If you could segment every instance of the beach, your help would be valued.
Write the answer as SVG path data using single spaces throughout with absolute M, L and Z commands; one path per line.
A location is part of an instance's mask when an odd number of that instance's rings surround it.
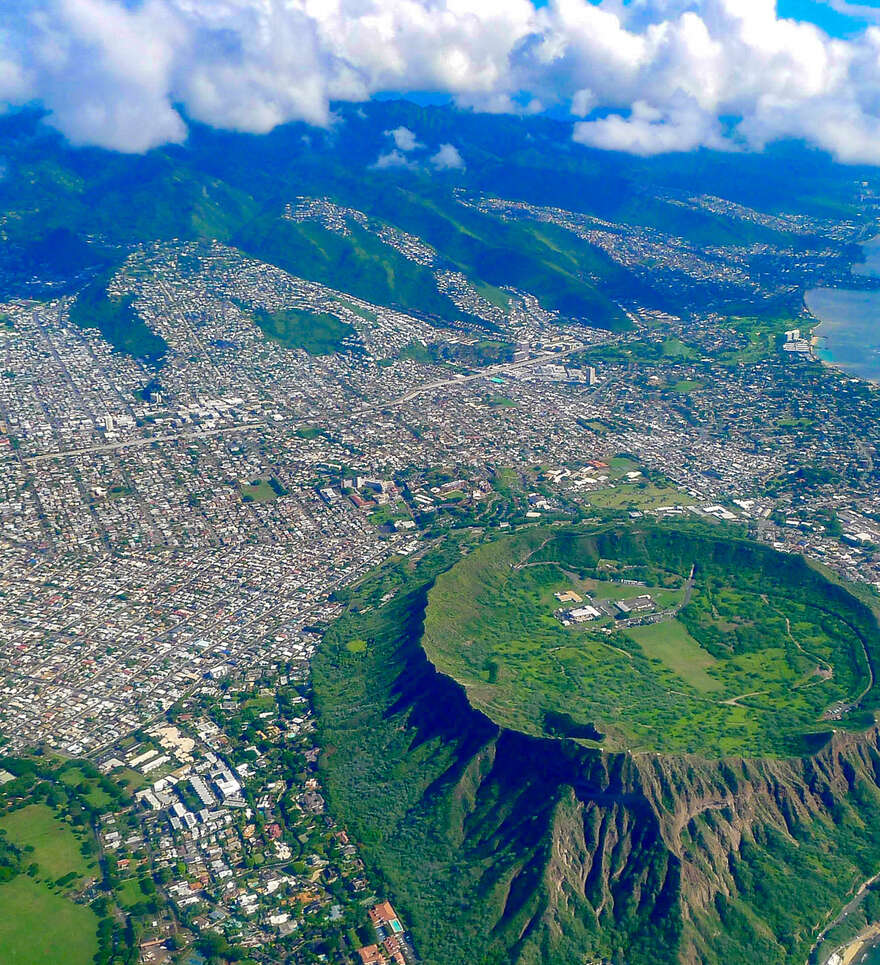
M 834 953 L 827 961 L 825 965 L 851 965 L 863 962 L 863 955 L 867 955 L 880 937 L 880 924 L 875 923 L 869 926 L 848 944 Z M 874 965 L 875 958 L 871 958 L 870 962 L 866 961 L 864 965 Z

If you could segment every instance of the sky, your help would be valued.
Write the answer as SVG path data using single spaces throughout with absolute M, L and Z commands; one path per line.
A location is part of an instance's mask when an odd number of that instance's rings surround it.
M 479 111 L 552 114 L 570 118 L 572 139 L 592 147 L 649 155 L 703 149 L 756 151 L 777 140 L 795 138 L 826 151 L 843 163 L 880 164 L 880 2 L 874 0 L 546 0 L 47 0 L 0 0 L 0 108 L 42 105 L 50 122 L 73 143 L 135 153 L 187 139 L 185 116 L 218 128 L 259 133 L 293 120 L 326 127 L 335 123 L 334 102 L 363 102 L 386 93 L 445 93 L 460 107 Z

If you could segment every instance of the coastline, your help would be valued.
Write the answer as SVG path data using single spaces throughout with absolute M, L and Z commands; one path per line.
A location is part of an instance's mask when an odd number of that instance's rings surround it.
M 880 383 L 880 374 L 874 376 L 866 374 L 859 363 L 860 359 L 853 351 L 853 344 L 847 344 L 847 334 L 853 327 L 852 320 L 841 319 L 826 311 L 823 318 L 811 303 L 811 297 L 833 292 L 841 293 L 838 298 L 863 296 L 866 300 L 875 302 L 870 308 L 876 313 L 879 293 L 872 296 L 872 290 L 854 287 L 843 289 L 812 289 L 804 292 L 803 305 L 814 324 L 810 325 L 810 356 L 824 366 L 847 377 L 859 379 L 876 385 Z M 880 233 L 863 242 L 860 246 L 864 260 L 851 266 L 851 279 L 854 286 L 858 286 L 859 282 L 880 277 Z M 834 334 L 843 335 L 843 360 L 835 360 L 829 347 Z M 870 306 L 864 305 L 860 308 L 865 312 Z
M 876 923 L 869 926 L 848 944 L 835 951 L 827 961 L 825 965 L 852 965 L 863 951 L 867 951 L 880 936 L 880 923 Z
M 880 384 L 880 343 L 874 323 L 870 326 L 871 332 L 866 332 L 864 322 L 859 324 L 858 317 L 877 320 L 880 310 L 880 291 L 852 289 L 813 289 L 804 293 L 804 308 L 809 316 L 809 322 L 802 327 L 809 329 L 810 357 L 842 376 L 876 385 Z M 851 317 L 839 317 L 834 311 L 816 303 L 816 297 L 829 296 L 851 303 L 848 308 Z M 832 339 L 836 342 L 841 354 L 839 359 L 831 351 Z M 865 304 L 851 304 L 855 298 Z

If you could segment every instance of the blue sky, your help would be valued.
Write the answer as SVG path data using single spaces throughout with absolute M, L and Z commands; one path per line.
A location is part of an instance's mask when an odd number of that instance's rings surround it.
M 848 37 L 869 25 L 870 21 L 854 12 L 848 15 L 835 10 L 830 0 L 776 0 L 779 17 L 790 18 L 814 23 L 832 36 L 840 38 Z M 878 20 L 880 20 L 880 0 L 853 0 L 848 5 L 852 7 L 873 8 L 878 11 Z M 547 6 L 549 0 L 534 0 L 535 6 L 539 8 Z M 837 4 L 844 9 L 844 4 Z
M 823 0 L 778 0 L 778 11 L 780 16 L 813 22 L 834 37 L 847 37 L 869 25 L 869 21 L 863 17 L 843 14 L 834 9 L 830 3 Z M 854 3 L 850 5 L 877 9 L 880 16 L 880 5 L 874 0 L 861 0 L 858 4 Z

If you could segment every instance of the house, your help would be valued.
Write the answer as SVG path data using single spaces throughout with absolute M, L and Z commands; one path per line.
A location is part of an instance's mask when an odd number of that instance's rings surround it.
M 385 951 L 390 960 L 397 965 L 407 965 L 406 960 L 399 939 L 394 936 L 388 936 L 382 943 Z
M 368 915 L 373 925 L 378 929 L 382 929 L 393 934 L 401 934 L 404 930 L 395 911 L 387 900 L 375 906 L 369 910 Z
M 358 953 L 362 961 L 363 965 L 386 965 L 387 959 L 382 949 L 377 945 L 370 945 L 358 949 Z

